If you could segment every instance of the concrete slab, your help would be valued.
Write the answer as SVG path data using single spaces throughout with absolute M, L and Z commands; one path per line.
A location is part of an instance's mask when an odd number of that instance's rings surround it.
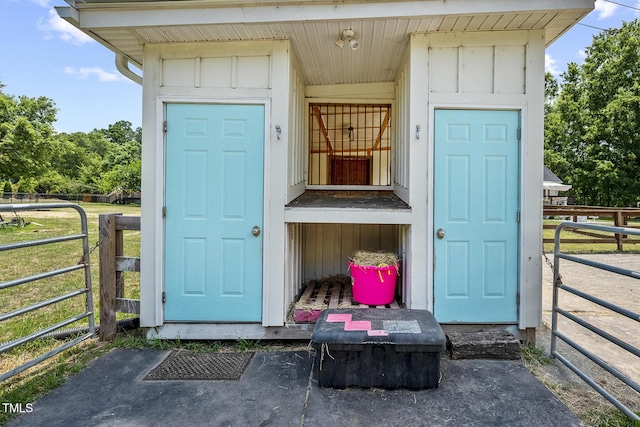
M 526 370 L 520 361 L 484 360 L 455 360 L 444 359 L 441 365 L 442 379 L 438 389 L 421 391 L 372 389 L 368 390 L 349 389 L 345 390 L 314 388 L 309 398 L 305 421 L 305 425 L 394 426 L 580 426 L 579 421 L 551 392 Z
M 452 361 L 444 357 L 441 362 L 442 380 L 438 389 L 419 391 L 402 390 L 358 389 L 338 390 L 318 387 L 313 351 L 291 352 L 257 352 L 240 381 L 143 381 L 144 376 L 166 356 L 168 352 L 152 350 L 116 349 L 98 360 L 57 389 L 33 404 L 33 411 L 10 421 L 7 426 L 185 426 L 200 425 L 223 426 L 309 426 L 324 425 L 375 426 L 440 425 L 578 426 L 580 421 L 517 361 L 473 360 Z

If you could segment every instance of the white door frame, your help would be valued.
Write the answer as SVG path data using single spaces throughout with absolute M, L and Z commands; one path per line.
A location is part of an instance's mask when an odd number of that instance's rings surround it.
M 518 227 L 519 242 L 518 267 L 518 291 L 520 295 L 520 301 L 518 305 L 518 323 L 520 328 L 527 323 L 526 312 L 523 308 L 529 303 L 524 287 L 536 285 L 527 280 L 528 273 L 525 260 L 528 253 L 525 249 L 529 243 L 526 239 L 526 233 L 522 233 L 526 225 L 526 211 L 525 196 L 527 188 L 523 173 L 527 170 L 526 163 L 526 148 L 528 140 L 527 117 L 527 105 L 522 103 L 506 104 L 466 104 L 438 102 L 440 103 L 429 103 L 429 116 L 428 120 L 430 127 L 428 134 L 427 182 L 429 183 L 427 191 L 428 202 L 427 217 L 427 247 L 429 256 L 427 256 L 427 288 L 428 310 L 433 312 L 434 306 L 434 279 L 433 275 L 434 261 L 434 213 L 433 209 L 434 197 L 434 167 L 435 121 L 435 110 L 440 109 L 475 110 L 493 111 L 498 110 L 518 111 L 520 115 L 521 136 L 519 154 L 519 203 L 521 214 L 521 221 Z
M 243 98 L 208 98 L 169 96 L 158 96 L 156 102 L 156 144 L 155 161 L 157 166 L 155 179 L 156 184 L 154 197 L 155 249 L 155 277 L 156 297 L 154 301 L 156 325 L 164 324 L 164 305 L 162 301 L 162 297 L 165 287 L 164 267 L 165 241 L 165 223 L 163 215 L 163 209 L 165 202 L 166 136 L 164 125 L 166 118 L 166 104 L 212 104 L 235 105 L 264 105 L 264 179 L 263 190 L 264 194 L 263 203 L 263 243 L 262 310 L 263 322 L 267 311 L 267 298 L 269 287 L 268 275 L 269 257 L 268 247 L 270 236 L 269 218 L 270 176 L 269 170 L 270 158 L 270 131 L 271 101 L 267 98 L 257 98 L 253 99 Z

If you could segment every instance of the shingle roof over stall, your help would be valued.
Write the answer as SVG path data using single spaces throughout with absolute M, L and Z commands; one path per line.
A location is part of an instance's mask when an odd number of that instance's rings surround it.
M 141 0 L 134 1 L 92 0 L 66 0 L 71 7 L 57 9 L 62 17 L 138 66 L 143 62 L 143 45 L 153 43 L 290 39 L 300 65 L 306 84 L 329 84 L 383 82 L 393 81 L 400 66 L 410 34 L 432 32 L 543 30 L 547 46 L 593 9 L 593 0 L 468 0 L 385 1 L 249 0 Z M 360 48 L 355 55 L 348 49 L 337 49 L 333 43 L 344 28 L 353 28 L 360 41 Z

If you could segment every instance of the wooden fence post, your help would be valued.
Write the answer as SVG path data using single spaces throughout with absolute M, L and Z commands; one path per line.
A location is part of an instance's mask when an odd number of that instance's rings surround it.
M 624 223 L 623 212 L 619 210 L 614 213 L 613 217 L 614 221 L 614 225 L 617 227 L 624 227 Z M 617 250 L 621 252 L 623 251 L 623 242 L 624 236 L 621 234 L 615 234 L 615 238 L 617 246 Z
M 100 298 L 100 326 L 99 330 L 100 340 L 110 340 L 114 338 L 116 331 L 116 271 L 115 258 L 116 254 L 115 219 L 116 214 L 101 214 L 99 217 L 99 249 L 100 253 L 99 274 Z
M 115 241 L 115 255 L 114 259 L 115 279 L 115 293 L 116 298 L 124 298 L 124 287 L 125 283 L 124 278 L 124 271 L 120 271 L 117 267 L 117 257 L 122 257 L 124 254 L 124 231 L 118 228 L 116 223 L 117 219 L 114 215 L 113 220 L 113 227 L 114 233 L 112 237 Z

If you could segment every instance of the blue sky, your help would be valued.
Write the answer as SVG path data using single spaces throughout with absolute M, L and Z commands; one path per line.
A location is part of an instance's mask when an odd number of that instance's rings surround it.
M 104 128 L 119 120 L 128 120 L 136 127 L 141 125 L 141 87 L 119 74 L 114 63 L 114 54 L 58 18 L 52 6 L 66 6 L 65 0 L 0 0 L 0 81 L 6 85 L 3 92 L 13 95 L 25 95 L 30 97 L 45 96 L 54 100 L 58 109 L 56 128 L 61 131 L 70 132 L 79 131 L 88 132 L 96 128 Z M 576 25 L 546 50 L 546 69 L 557 76 L 565 70 L 568 62 L 582 63 L 585 48 L 591 44 L 592 37 L 600 31 L 591 27 L 605 28 L 620 27 L 622 20 L 629 21 L 639 17 L 640 0 L 596 0 L 596 10 L 580 21 L 583 25 Z M 624 7 L 615 3 L 624 4 L 631 7 Z
M 601 29 L 616 28 L 620 27 L 623 21 L 631 21 L 640 17 L 640 0 L 617 0 L 613 1 L 603 0 L 596 0 L 595 5 L 595 10 L 584 18 L 550 46 L 546 49 L 545 66 L 546 70 L 558 77 L 560 73 L 565 71 L 568 63 L 573 62 L 580 64 L 584 61 L 585 48 L 591 45 L 593 36 L 599 34 Z
M 56 128 L 61 131 L 70 132 L 80 131 L 88 132 L 96 128 L 105 128 L 119 120 L 128 120 L 136 127 L 141 125 L 142 90 L 140 86 L 124 77 L 116 70 L 113 53 L 74 28 L 59 18 L 52 6 L 69 6 L 62 0 L 0 0 L 0 81 L 5 85 L 4 92 L 13 96 L 24 95 L 31 97 L 45 96 L 54 100 L 58 109 Z

